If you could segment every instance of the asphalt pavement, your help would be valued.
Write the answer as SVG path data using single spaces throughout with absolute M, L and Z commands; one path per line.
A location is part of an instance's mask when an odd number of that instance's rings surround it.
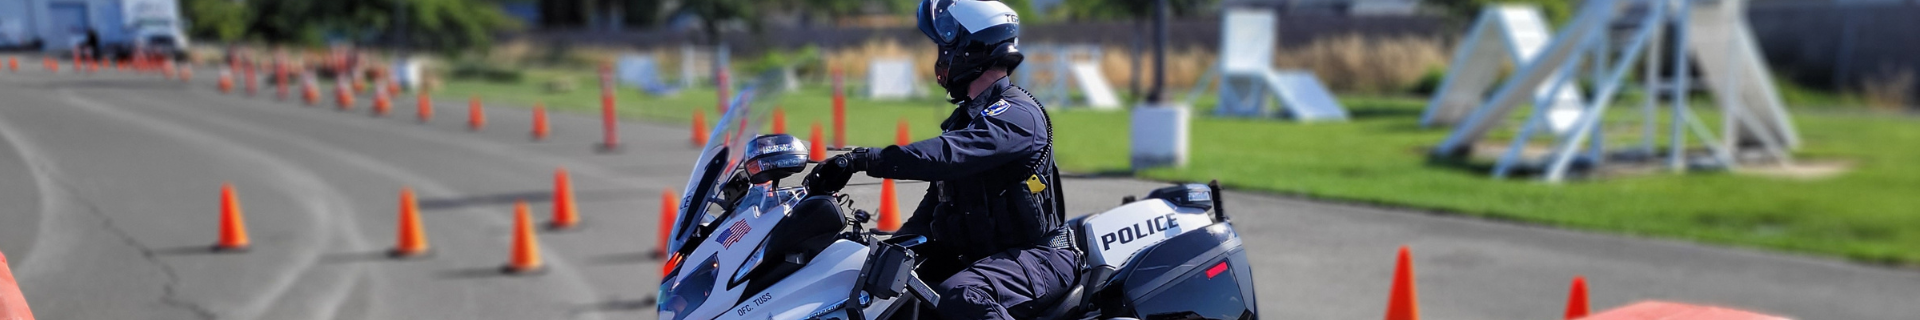
M 476 133 L 465 129 L 463 103 L 441 105 L 433 122 L 414 121 L 411 96 L 397 97 L 393 116 L 372 117 L 366 96 L 350 111 L 275 100 L 270 86 L 255 96 L 216 92 L 214 69 L 201 67 L 192 83 L 106 70 L 91 75 L 55 74 L 25 63 L 19 73 L 0 72 L 0 211 L 0 242 L 36 315 L 43 319 L 548 319 L 651 318 L 660 264 L 651 258 L 661 191 L 683 187 L 694 155 L 685 127 L 637 121 L 621 122 L 622 150 L 598 152 L 599 120 L 588 114 L 553 114 L 553 135 L 545 141 L 531 140 L 529 109 L 489 105 L 489 127 Z M 1423 315 L 1430 319 L 1552 319 L 1560 317 L 1571 276 L 1587 276 L 1597 310 L 1650 299 L 1725 306 L 1806 319 L 1909 319 L 1920 312 L 1920 273 L 1793 255 L 1571 231 L 1426 213 L 1233 192 L 1225 200 L 1253 260 L 1262 316 L 1275 319 L 1368 319 L 1382 316 L 1396 247 L 1413 247 Z M 570 170 L 584 222 L 580 230 L 540 232 L 540 247 L 550 270 L 535 276 L 504 276 L 495 271 L 507 258 L 513 200 L 528 200 L 538 221 L 549 213 L 553 171 Z M 1141 194 L 1163 183 L 1116 178 L 1079 178 L 1066 181 L 1070 211 L 1088 213 L 1114 207 L 1124 195 Z M 418 192 L 432 256 L 396 261 L 383 255 L 395 239 L 399 190 L 405 186 Z M 219 185 L 231 181 L 241 198 L 254 249 L 238 255 L 208 252 L 217 235 Z M 861 177 L 850 190 L 865 207 L 877 204 L 878 185 Z M 924 184 L 901 184 L 903 206 L 917 200 Z

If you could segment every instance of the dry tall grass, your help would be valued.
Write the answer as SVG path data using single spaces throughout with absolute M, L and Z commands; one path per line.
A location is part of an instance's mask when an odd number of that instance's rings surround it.
M 1449 51 L 1439 39 L 1414 37 L 1368 38 L 1356 35 L 1346 35 L 1313 42 L 1305 47 L 1289 50 L 1284 50 L 1276 54 L 1275 65 L 1285 68 L 1306 69 L 1313 70 L 1328 86 L 1337 91 L 1361 93 L 1380 93 L 1401 92 L 1416 84 L 1428 71 L 1445 65 L 1448 61 Z
M 1874 79 L 1863 82 L 1862 91 L 1864 99 L 1870 107 L 1896 111 L 1913 106 L 1914 90 L 1916 86 L 1916 80 L 1914 72 L 1910 70 L 1884 72 Z
M 1357 34 L 1326 38 L 1298 48 L 1280 48 L 1273 59 L 1276 68 L 1313 70 L 1333 91 L 1377 94 L 1400 92 L 1413 86 L 1430 70 L 1444 66 L 1449 51 L 1440 39 L 1415 37 L 1369 38 Z M 822 51 L 825 69 L 841 68 L 852 82 L 863 81 L 869 62 L 884 59 L 907 59 L 915 64 L 918 74 L 931 75 L 935 48 L 928 44 L 917 42 L 906 44 L 890 40 L 874 40 L 861 45 Z M 1216 64 L 1217 53 L 1210 47 L 1170 48 L 1166 62 L 1167 86 L 1177 94 L 1193 85 Z M 679 78 L 682 50 L 676 46 L 636 50 L 578 47 L 565 50 L 561 59 L 568 61 L 612 61 L 622 54 L 641 53 L 654 55 L 663 75 L 669 78 Z M 1116 90 L 1126 91 L 1130 80 L 1136 75 L 1132 67 L 1133 54 L 1128 47 L 1111 46 L 1103 48 L 1098 64 L 1109 82 Z M 498 45 L 486 58 L 490 61 L 516 64 L 552 58 L 551 48 L 543 49 L 516 42 Z M 1150 85 L 1151 61 L 1143 60 L 1139 74 L 1142 87 Z M 1043 81 L 1052 77 L 1047 70 L 1034 69 L 1033 81 Z M 711 77 L 705 68 L 695 68 L 697 78 Z M 732 56 L 736 63 L 756 57 Z M 802 75 L 820 80 L 825 75 Z M 701 55 L 711 55 L 711 51 L 703 51 Z
M 936 48 L 929 44 L 918 42 L 909 45 L 890 40 L 867 41 L 863 45 L 823 51 L 824 62 L 829 69 L 837 68 L 842 70 L 850 80 L 855 79 L 862 79 L 866 73 L 869 62 L 885 59 L 906 59 L 914 63 L 916 74 L 929 75 L 933 74 L 933 58 L 936 53 Z
M 1362 93 L 1392 93 L 1410 88 L 1432 69 L 1444 66 L 1448 59 L 1449 50 L 1440 39 L 1415 37 L 1369 38 L 1356 35 L 1347 35 L 1314 42 L 1299 48 L 1277 50 L 1274 60 L 1276 68 L 1303 69 L 1313 70 L 1333 91 Z M 885 58 L 917 59 L 916 66 L 924 74 L 932 74 L 931 65 L 930 58 L 935 50 L 929 45 L 904 45 L 891 41 L 873 41 L 860 46 L 827 51 L 826 63 L 830 66 L 842 68 L 851 75 L 865 74 L 867 62 Z M 1167 85 L 1176 90 L 1189 88 L 1214 65 L 1218 55 L 1209 47 L 1189 47 L 1169 50 L 1166 65 Z M 1110 46 L 1103 49 L 1099 64 L 1108 81 L 1117 89 L 1124 90 L 1135 73 L 1131 66 L 1132 52 L 1124 47 Z M 1144 79 L 1151 75 L 1150 61 L 1143 61 L 1140 72 L 1143 87 L 1148 85 Z M 1035 69 L 1035 80 L 1044 80 L 1053 77 L 1047 71 Z

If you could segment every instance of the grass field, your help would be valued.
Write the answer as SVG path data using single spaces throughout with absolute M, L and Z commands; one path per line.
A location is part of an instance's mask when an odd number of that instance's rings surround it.
M 1853 111 L 1800 110 L 1796 119 L 1806 144 L 1799 152 L 1801 162 L 1846 162 L 1851 168 L 1839 176 L 1811 179 L 1733 173 L 1653 174 L 1614 177 L 1551 185 L 1528 179 L 1494 180 L 1479 170 L 1427 163 L 1426 150 L 1443 138 L 1446 131 L 1420 128 L 1417 123 L 1425 101 L 1411 98 L 1343 99 L 1357 119 L 1346 123 L 1299 124 L 1265 119 L 1215 119 L 1198 109 L 1192 126 L 1191 165 L 1184 169 L 1158 169 L 1130 174 L 1156 180 L 1202 181 L 1216 178 L 1234 188 L 1333 200 L 1389 205 L 1578 229 L 1689 240 L 1841 257 L 1856 261 L 1911 266 L 1920 265 L 1920 166 L 1920 119 Z M 1059 160 L 1064 169 L 1079 173 L 1128 173 L 1127 113 L 1054 109 Z M 936 100 L 881 102 L 849 98 L 849 144 L 869 146 L 891 144 L 897 120 L 908 120 L 917 139 L 938 134 L 934 125 L 948 113 L 948 105 Z M 450 80 L 439 94 L 445 99 L 475 95 L 493 103 L 528 105 L 537 101 L 557 110 L 594 110 L 598 107 L 597 86 L 584 83 L 578 91 L 552 94 L 536 83 L 549 75 L 534 71 L 525 85 Z M 670 97 L 645 97 L 629 89 L 620 92 L 620 112 L 626 117 L 684 125 L 696 109 L 713 116 L 715 93 L 695 88 Z M 793 133 L 803 137 L 810 122 L 828 123 L 830 101 L 827 88 L 810 87 L 781 97 Z

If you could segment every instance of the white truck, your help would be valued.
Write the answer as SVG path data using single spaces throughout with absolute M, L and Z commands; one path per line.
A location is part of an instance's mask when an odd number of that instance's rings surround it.
M 118 0 L 121 4 L 122 16 L 120 28 L 123 38 L 113 42 L 116 48 L 108 49 L 108 53 L 129 54 L 135 51 L 164 55 L 177 58 L 183 57 L 188 45 L 186 36 L 183 30 L 178 0 Z
M 49 52 L 64 52 L 83 47 L 104 57 L 124 57 L 138 50 L 178 56 L 187 46 L 179 0 L 0 0 L 0 46 L 21 47 L 36 47 Z M 94 35 L 93 41 L 89 41 L 89 34 Z

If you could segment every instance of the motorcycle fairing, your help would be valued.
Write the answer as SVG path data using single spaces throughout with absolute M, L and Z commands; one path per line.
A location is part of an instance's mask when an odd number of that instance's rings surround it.
M 1213 217 L 1201 209 L 1175 206 L 1167 201 L 1155 199 L 1132 202 L 1105 212 L 1084 218 L 1081 223 L 1081 236 L 1086 251 L 1087 265 L 1091 267 L 1117 267 L 1139 252 L 1179 235 L 1214 223 Z

